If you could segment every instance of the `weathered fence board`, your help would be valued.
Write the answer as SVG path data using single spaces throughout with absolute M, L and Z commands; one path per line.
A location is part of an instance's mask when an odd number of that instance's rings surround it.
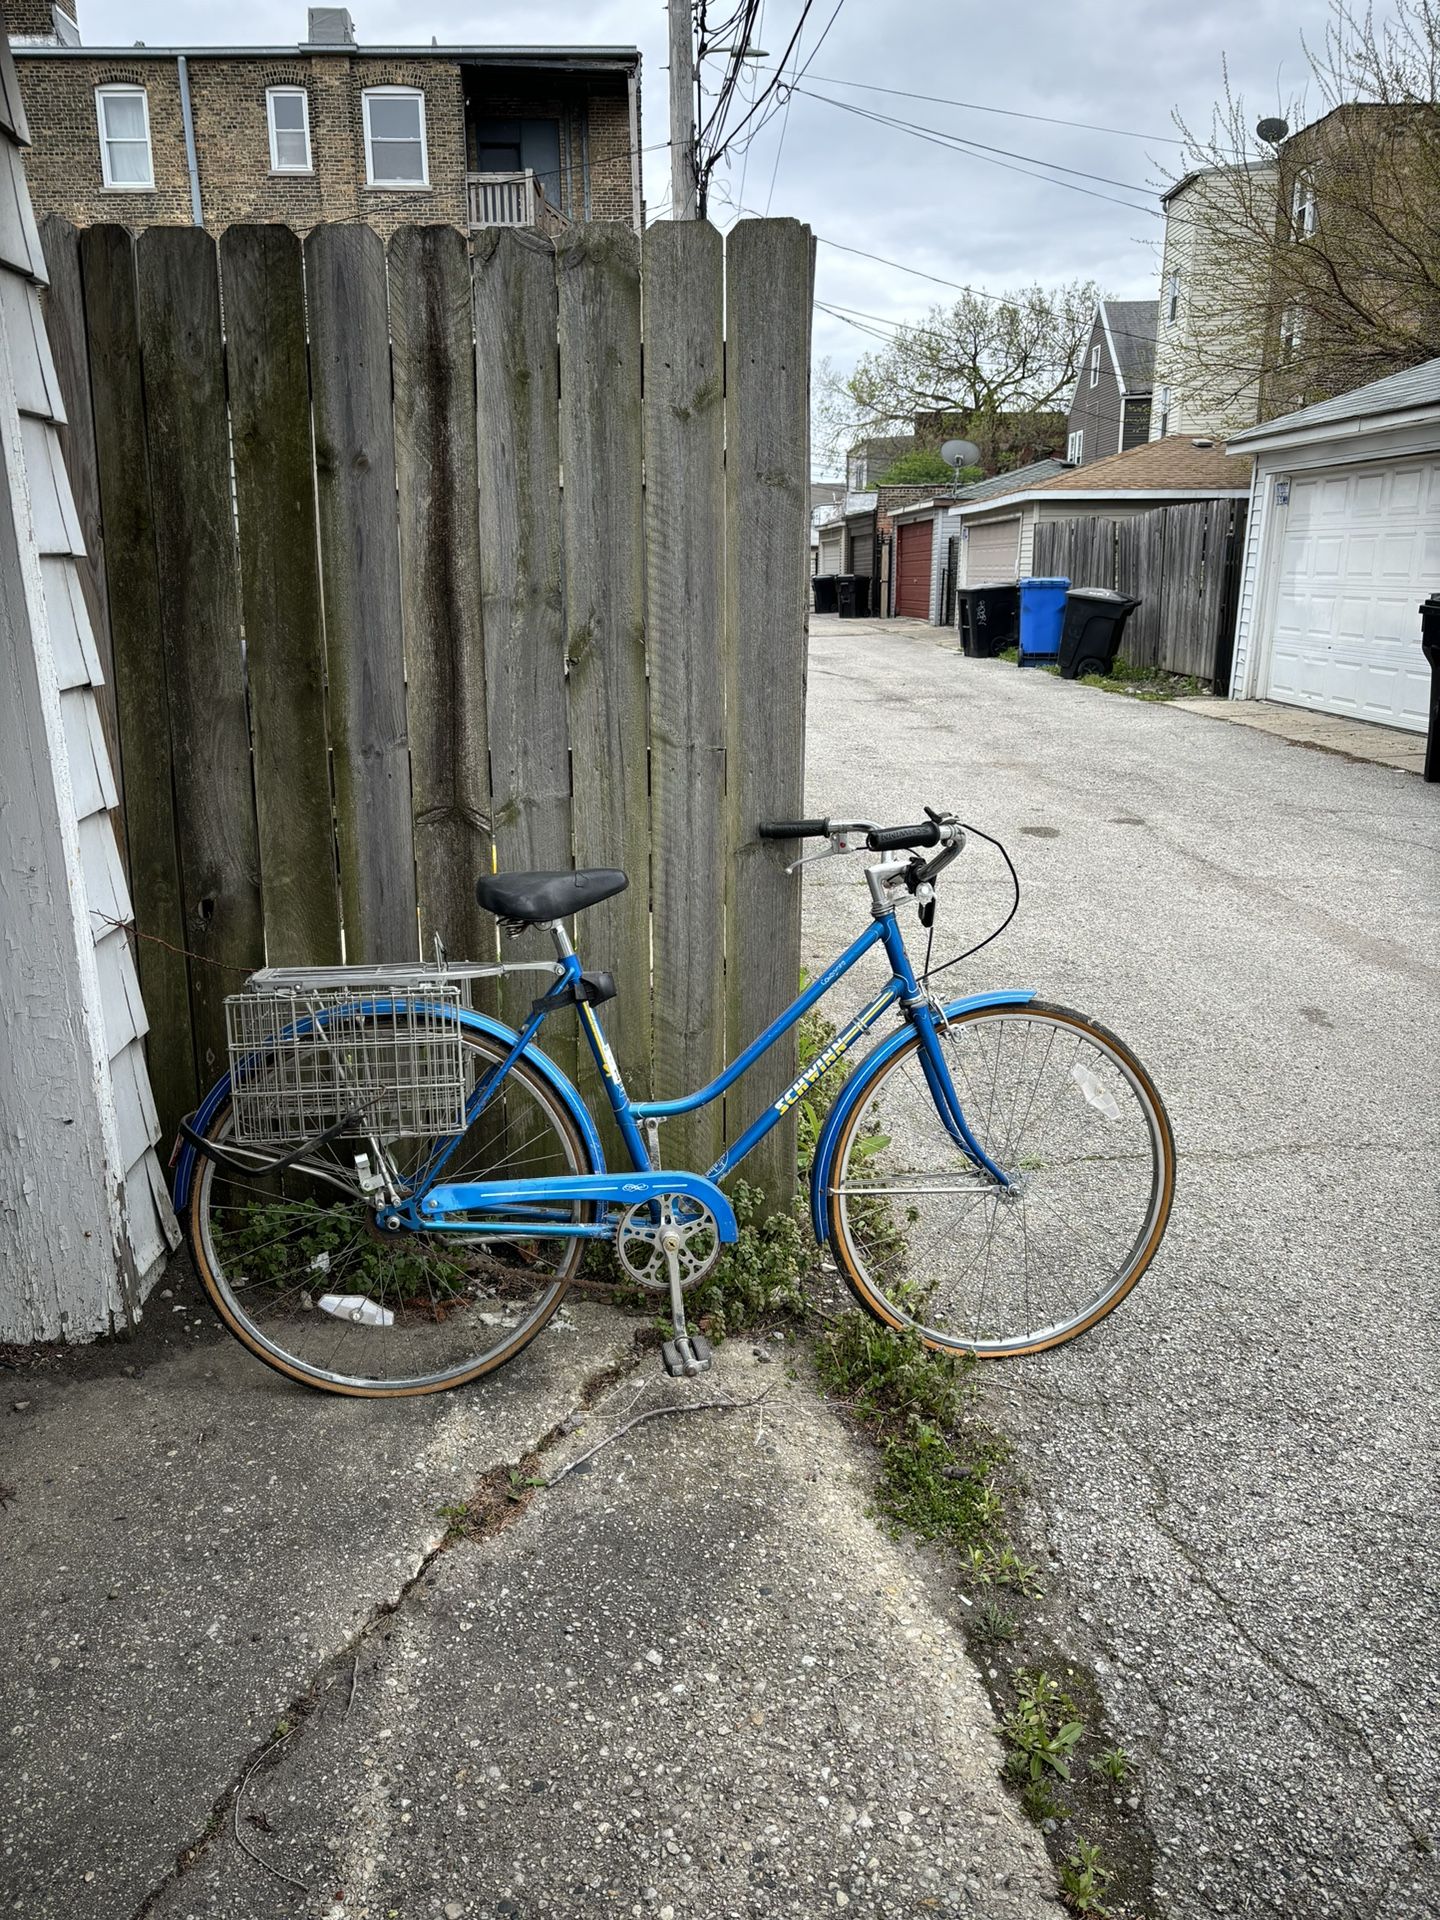
M 492 230 L 477 237 L 474 262 L 481 579 L 496 860 L 500 871 L 563 869 L 571 864 L 572 834 L 559 493 L 559 414 L 556 277 L 550 242 L 517 230 Z M 522 1017 L 534 995 L 534 982 L 522 975 L 504 985 L 500 1002 L 508 1018 Z M 517 958 L 549 957 L 553 952 L 548 935 L 529 933 L 504 941 L 504 953 Z M 556 1054 L 574 1065 L 574 1038 L 555 1026 Z
M 76 568 L 104 679 L 97 695 L 111 765 L 123 795 L 112 651 L 102 549 L 99 487 L 78 230 L 61 216 L 50 214 L 41 221 L 39 227 L 50 283 L 46 296 L 47 328 L 67 421 L 57 427 L 86 548 L 86 556 L 76 556 Z
M 270 964 L 336 963 L 341 953 L 325 710 L 325 642 L 318 561 L 301 241 L 285 227 L 231 226 L 220 241 L 244 620 L 253 741 L 266 952 Z
M 1074 585 L 1110 587 L 1141 600 L 1124 629 L 1123 654 L 1130 663 L 1208 679 L 1220 689 L 1228 684 L 1228 657 L 1233 641 L 1234 607 L 1227 593 L 1243 545 L 1245 503 L 1219 500 L 1170 505 L 1123 517 L 1074 517 L 1040 524 L 1035 530 L 1034 572 L 1069 577 Z
M 727 1032 L 731 1051 L 753 1039 L 792 1001 L 799 988 L 801 888 L 785 869 L 794 849 L 756 838 L 759 820 L 803 814 L 809 505 L 809 331 L 813 278 L 810 231 L 795 220 L 745 220 L 732 227 L 726 240 L 726 656 L 731 859 L 727 900 Z M 794 1032 L 768 1053 L 727 1103 L 726 1134 L 734 1140 L 762 1105 L 775 1101 L 795 1076 Z M 786 1193 L 796 1160 L 793 1112 L 747 1163 L 747 1177 L 773 1197 Z
M 167 1129 L 221 1064 L 221 999 L 254 964 L 412 958 L 439 931 L 452 955 L 551 958 L 548 935 L 503 941 L 472 895 L 483 870 L 623 866 L 631 887 L 579 919 L 578 946 L 620 986 L 602 1015 L 632 1090 L 675 1096 L 711 1079 L 793 996 L 799 972 L 799 886 L 753 830 L 765 814 L 794 813 L 802 804 L 810 237 L 794 222 L 748 222 L 730 240 L 728 401 L 724 243 L 703 223 L 667 223 L 638 241 L 614 225 L 541 235 L 401 229 L 387 253 L 368 227 L 231 228 L 220 245 L 194 228 L 56 230 L 51 327 L 75 402 L 67 452 L 82 498 L 90 449 L 88 534 L 113 643 L 116 710 L 152 1076 Z M 720 1105 L 664 1129 L 665 1163 L 708 1166 L 724 1139 Z M 784 1047 L 725 1113 L 732 1136 L 790 1077 Z M 745 1171 L 786 1201 L 794 1146 L 788 1130 Z M 561 1018 L 543 1036 L 561 1067 L 576 1070 L 575 1023 Z M 499 1011 L 522 1020 L 538 985 L 527 976 L 506 983 Z
M 190 1000 L 197 1069 L 206 1084 L 224 1070 L 226 1058 L 224 999 L 247 970 L 265 961 L 258 853 L 242 655 L 238 556 L 233 515 L 216 244 L 202 228 L 156 227 L 144 231 L 135 246 L 161 625 L 165 644 L 176 824 L 182 886 L 184 943 L 191 955 Z
M 314 429 L 340 881 L 348 959 L 361 962 L 413 959 L 418 947 L 396 517 L 394 441 L 384 247 L 377 233 L 365 225 L 333 225 L 314 228 L 303 244 L 310 329 Z
M 403 630 L 405 646 L 416 878 L 422 947 L 438 933 L 452 956 L 487 957 L 495 948 L 495 922 L 478 907 L 473 886 L 490 865 L 491 823 L 486 686 L 481 615 L 475 364 L 469 251 L 464 235 L 449 227 L 401 228 L 389 243 L 389 269 Z
M 138 935 L 137 965 L 150 1025 L 146 1056 L 160 1120 L 167 1132 L 195 1102 L 196 1082 L 176 829 L 169 716 L 146 432 L 133 240 L 123 228 L 103 226 L 84 231 L 80 243 L 104 556 L 121 761 L 126 774 L 124 822 L 132 903 Z
M 673 1097 L 713 1079 L 724 1063 L 724 911 L 726 848 L 723 576 L 725 540 L 724 431 L 723 242 L 705 222 L 657 223 L 645 233 L 643 289 L 647 649 L 650 672 L 654 1071 L 656 1097 Z M 719 1105 L 667 1122 L 661 1140 L 666 1165 L 708 1167 L 720 1152 L 723 1128 Z
M 650 1092 L 648 732 L 645 642 L 639 242 L 634 234 L 617 223 L 575 229 L 558 246 L 559 326 L 566 648 L 576 864 L 619 867 L 629 875 L 629 890 L 586 911 L 581 931 L 586 960 L 614 971 L 619 992 L 604 1013 L 625 1083 L 638 1098 Z M 580 1049 L 581 1084 L 591 1095 L 601 1092 L 588 1048 Z

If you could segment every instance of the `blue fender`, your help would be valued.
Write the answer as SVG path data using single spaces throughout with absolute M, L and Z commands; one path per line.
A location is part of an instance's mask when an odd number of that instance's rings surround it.
M 559 1098 L 585 1141 L 591 1157 L 594 1172 L 606 1171 L 604 1153 L 596 1127 L 575 1086 L 544 1052 L 532 1045 L 526 1047 L 520 1057 L 536 1071 Z M 185 1211 L 199 1151 L 181 1136 L 174 1162 L 173 1196 L 177 1213 Z M 485 1015 L 462 1008 L 456 1016 L 461 1025 L 488 1034 L 510 1048 L 518 1037 L 516 1031 Z M 203 1133 L 230 1093 L 231 1079 L 228 1073 L 212 1086 L 190 1123 L 195 1130 Z M 389 1011 L 387 1002 L 375 1002 L 372 1011 Z M 301 1030 L 308 1028 L 308 1021 L 296 1024 Z
M 812 1160 L 810 1197 L 812 1226 L 817 1242 L 825 1244 L 829 1238 L 825 1202 L 836 1144 L 840 1131 L 857 1104 L 868 1098 L 868 1091 L 877 1074 L 914 1035 L 908 1022 L 865 1057 L 841 1088 L 822 1127 Z M 943 1012 L 950 1019 L 982 1008 L 1026 1005 L 1035 997 L 1033 989 L 981 993 L 944 1005 Z

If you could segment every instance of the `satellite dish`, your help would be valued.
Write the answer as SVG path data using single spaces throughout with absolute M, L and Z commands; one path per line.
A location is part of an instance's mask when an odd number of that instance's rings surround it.
M 1288 124 L 1283 118 L 1271 117 L 1260 120 L 1256 128 L 1256 135 L 1262 141 L 1271 145 L 1277 145 L 1287 138 L 1289 131 Z
M 941 448 L 941 458 L 954 469 L 980 463 L 980 451 L 974 443 L 959 439 L 947 441 Z

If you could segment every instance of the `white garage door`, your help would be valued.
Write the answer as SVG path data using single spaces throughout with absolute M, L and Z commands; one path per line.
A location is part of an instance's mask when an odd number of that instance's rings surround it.
M 1440 587 L 1440 461 L 1421 461 L 1292 476 L 1288 507 L 1274 506 L 1283 518 L 1269 660 L 1262 697 L 1421 731 L 1428 725 L 1429 670 L 1420 649 L 1419 602 Z
M 965 542 L 965 584 L 973 585 L 993 582 L 1013 582 L 1018 576 L 1020 518 L 1015 516 L 988 523 L 971 524 Z

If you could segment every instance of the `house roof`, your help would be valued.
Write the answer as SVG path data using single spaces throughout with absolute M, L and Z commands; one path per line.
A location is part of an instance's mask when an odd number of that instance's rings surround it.
M 1228 455 L 1218 443 L 1198 443 L 1188 435 L 1169 435 L 1084 466 L 1070 468 L 1052 478 L 1031 484 L 1029 490 L 1046 494 L 1059 491 L 1086 493 L 1149 491 L 1223 492 L 1249 489 L 1252 465 L 1247 457 Z
M 1159 301 L 1155 300 L 1106 300 L 1101 303 L 1107 332 L 1123 390 L 1131 396 L 1151 391 Z
M 306 57 L 399 58 L 421 60 L 476 61 L 499 66 L 560 66 L 570 68 L 605 67 L 639 68 L 641 58 L 638 48 L 621 46 L 557 45 L 546 46 L 454 44 L 357 44 L 350 42 L 306 42 L 277 45 L 155 45 L 28 44 L 23 41 L 13 49 L 19 59 L 103 59 L 133 61 L 156 59 L 172 61 L 181 54 L 190 59 L 302 58 Z
M 1283 435 L 1421 409 L 1440 407 L 1440 357 L 1232 435 L 1226 445 L 1233 448 Z
M 1069 463 L 1053 456 L 1002 474 L 991 476 L 957 491 L 953 497 L 956 502 L 966 503 L 1033 487 L 1071 469 Z

